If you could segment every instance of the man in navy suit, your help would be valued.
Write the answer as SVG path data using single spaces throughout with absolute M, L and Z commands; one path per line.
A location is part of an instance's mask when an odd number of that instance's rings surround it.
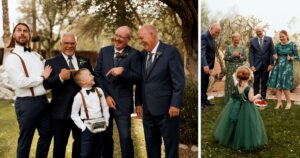
M 179 112 L 183 105 L 183 94 L 185 81 L 183 63 L 178 49 L 173 46 L 164 43 L 158 40 L 158 34 L 157 30 L 153 25 L 145 24 L 138 30 L 138 38 L 141 44 L 144 48 L 143 52 L 142 75 L 143 73 L 142 93 L 143 108 L 137 107 L 137 115 L 143 115 L 143 122 L 146 145 L 147 155 L 150 158 L 161 158 L 161 151 L 162 137 L 165 145 L 165 158 L 178 158 L 179 156 L 178 150 L 179 140 Z
M 80 149 L 81 131 L 74 123 L 71 119 L 70 116 L 72 106 L 74 97 L 81 88 L 76 84 L 71 76 L 71 70 L 77 70 L 81 68 L 87 68 L 93 73 L 92 67 L 88 59 L 75 55 L 76 47 L 76 38 L 74 34 L 70 33 L 63 33 L 61 39 L 60 43 L 61 49 L 61 53 L 54 57 L 46 61 L 45 65 L 50 65 L 52 68 L 52 72 L 47 80 L 45 80 L 43 84 L 46 89 L 51 89 L 52 95 L 52 99 L 50 104 L 52 117 L 54 137 L 54 141 L 53 158 L 64 158 L 65 156 L 66 148 L 70 133 L 72 129 L 73 140 L 74 139 L 72 151 L 72 158 L 80 158 Z
M 274 47 L 274 45 L 271 37 L 265 36 L 264 35 L 263 31 L 264 31 L 262 27 L 258 27 L 255 29 L 257 37 L 256 37 L 250 40 L 249 49 L 249 58 L 250 66 L 252 70 L 254 73 L 254 86 L 253 84 L 254 89 L 254 93 L 255 95 L 259 93 L 259 87 L 261 87 L 261 91 L 260 93 L 262 97 L 262 99 L 266 99 L 267 84 L 269 76 L 269 72 L 272 70 Z
M 141 56 L 139 52 L 135 49 L 127 45 L 131 38 L 131 29 L 126 26 L 121 26 L 115 31 L 114 40 L 114 45 L 108 46 L 101 49 L 98 56 L 96 66 L 94 70 L 95 74 L 95 80 L 97 85 L 103 89 L 106 99 L 107 103 L 110 108 L 110 112 L 109 127 L 105 132 L 106 136 L 104 141 L 106 145 L 105 145 L 102 153 L 102 157 L 107 158 L 113 158 L 113 119 L 115 120 L 118 130 L 120 139 L 121 153 L 123 158 L 134 158 L 134 154 L 133 143 L 131 137 L 131 119 L 130 115 L 133 111 L 134 104 L 137 105 L 141 105 L 140 97 L 139 96 L 140 92 L 135 92 L 135 104 L 133 98 L 134 90 L 133 85 L 138 85 L 141 81 Z M 136 86 L 136 90 L 140 89 L 138 86 Z
M 203 109 L 207 106 L 214 105 L 208 101 L 207 96 L 207 88 L 208 90 L 210 72 L 213 70 L 215 61 L 216 44 L 214 39 L 217 38 L 221 30 L 221 26 L 217 23 L 213 23 L 208 31 L 202 33 L 201 36 L 201 84 L 201 109 Z

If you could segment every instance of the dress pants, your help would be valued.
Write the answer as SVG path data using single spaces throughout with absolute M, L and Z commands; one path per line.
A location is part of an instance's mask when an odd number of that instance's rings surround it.
M 98 133 L 94 133 L 90 132 L 87 128 L 81 133 L 81 150 L 80 157 L 83 158 L 101 158 L 101 151 L 105 143 L 103 139 L 104 137 L 104 133 L 102 132 Z
M 38 131 L 39 137 L 37 145 L 36 154 L 36 158 L 47 158 L 48 152 L 52 137 L 51 124 L 49 105 L 47 98 L 44 94 L 43 96 L 29 97 L 17 97 L 15 104 L 15 108 L 18 122 L 19 126 L 19 134 L 17 150 L 17 158 L 28 158 L 29 156 L 31 145 L 35 130 L 36 128 Z
M 110 113 L 109 126 L 105 132 L 105 145 L 103 149 L 103 153 L 102 154 L 103 158 L 112 158 L 113 156 L 113 142 L 114 144 L 113 137 L 113 120 L 114 118 L 118 129 L 120 142 L 122 158 L 134 158 L 134 154 L 133 143 L 131 136 L 131 119 L 130 114 L 126 114 L 122 113 L 119 109 L 114 110 L 110 108 Z
M 261 87 L 261 93 L 260 93 L 262 97 L 262 99 L 266 99 L 267 88 L 267 84 L 269 76 L 269 71 L 267 71 L 267 68 L 262 68 L 258 69 L 258 70 L 254 72 L 254 86 L 253 84 L 254 91 L 254 95 L 259 94 L 259 90 Z
M 152 115 L 147 109 L 147 107 L 143 107 L 143 124 L 146 144 L 147 156 L 149 158 L 160 158 L 161 156 L 161 147 L 162 141 L 162 137 L 164 142 L 165 148 L 165 158 L 178 158 L 179 156 L 179 148 L 178 150 L 179 142 L 179 117 L 171 118 L 170 118 L 168 113 L 163 115 Z
M 72 129 L 73 142 L 72 149 L 72 158 L 79 158 L 80 156 L 81 136 L 81 129 L 78 128 L 73 121 L 74 120 L 68 119 L 54 119 L 52 120 L 53 124 L 54 138 L 53 157 L 54 158 L 65 158 L 66 147 L 69 139 L 69 136 Z
M 207 93 L 209 82 L 209 74 L 204 73 L 204 71 L 202 67 L 201 70 L 201 106 L 206 104 L 208 101 L 207 97 Z

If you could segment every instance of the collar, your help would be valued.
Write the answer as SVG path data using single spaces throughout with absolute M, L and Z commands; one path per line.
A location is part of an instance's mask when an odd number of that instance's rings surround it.
M 66 61 L 68 61 L 68 56 L 66 55 L 62 52 L 61 54 L 62 54 Z M 76 57 L 74 53 L 72 56 L 72 59 L 73 61 L 76 60 Z
M 157 52 L 157 50 L 160 43 L 159 39 L 156 45 L 152 50 L 150 53 L 152 53 L 154 56 Z
M 123 52 L 125 48 L 124 48 L 120 50 L 117 50 L 114 46 L 114 53 L 118 53 L 116 52 L 121 53 Z
M 16 43 L 15 45 L 14 52 L 17 53 L 24 53 L 24 46 L 20 45 Z
M 86 91 L 89 91 L 94 90 L 95 92 L 96 88 L 97 87 L 90 87 L 88 88 L 82 87 L 82 90 L 81 91 L 89 95 L 90 94 Z

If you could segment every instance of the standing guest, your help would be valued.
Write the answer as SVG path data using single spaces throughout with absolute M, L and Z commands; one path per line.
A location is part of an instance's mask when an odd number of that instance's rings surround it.
M 103 88 L 107 103 L 110 108 L 110 115 L 109 126 L 105 133 L 105 146 L 103 150 L 102 157 L 107 158 L 113 158 L 113 119 L 115 120 L 119 134 L 121 150 L 121 154 L 123 158 L 134 158 L 134 151 L 133 144 L 131 136 L 131 118 L 130 114 L 133 113 L 134 102 L 133 99 L 134 90 L 133 86 L 137 85 L 141 82 L 141 60 L 140 53 L 135 49 L 129 46 L 128 43 L 131 39 L 131 29 L 127 26 L 121 26 L 115 31 L 114 40 L 114 45 L 109 46 L 105 47 L 100 50 L 95 69 L 94 68 L 96 85 L 99 87 Z M 135 94 L 135 105 L 141 105 L 140 96 L 140 92 L 136 92 L 141 88 L 137 86 Z
M 238 67 L 242 66 L 246 60 L 247 59 L 246 54 L 245 48 L 241 45 L 240 46 L 240 41 L 241 37 L 239 33 L 238 34 L 237 32 L 232 35 L 232 44 L 228 46 L 227 47 L 226 49 L 224 58 L 226 62 L 226 71 L 225 90 L 225 103 L 227 103 L 228 102 L 230 98 L 232 93 L 234 93 L 236 89 L 234 85 L 233 75 Z
M 138 38 L 141 44 L 144 48 L 143 53 L 143 60 L 142 73 L 143 75 L 142 92 L 143 109 L 137 109 L 137 114 L 139 115 L 143 114 L 143 124 L 146 144 L 147 156 L 150 158 L 157 158 L 161 157 L 161 146 L 163 138 L 165 149 L 165 158 L 178 158 L 179 156 L 178 150 L 179 142 L 179 114 L 183 104 L 183 94 L 185 81 L 183 63 L 178 49 L 173 46 L 164 43 L 158 39 L 158 31 L 153 25 L 145 24 L 138 30 Z
M 282 101 L 281 99 L 282 93 L 285 95 L 287 103 L 285 109 L 288 110 L 290 109 L 292 105 L 290 95 L 290 90 L 292 89 L 293 83 L 293 60 L 298 57 L 298 51 L 297 47 L 295 43 L 289 41 L 289 37 L 288 36 L 287 31 L 284 30 L 280 31 L 279 36 L 281 42 L 276 45 L 275 49 L 275 53 L 273 56 L 275 60 L 275 64 L 272 72 L 271 73 L 270 78 L 268 82 L 268 86 L 271 88 L 276 89 L 277 105 L 274 109 L 278 109 L 282 107 Z
M 30 44 L 31 37 L 28 25 L 24 23 L 19 23 L 14 28 L 12 37 L 8 48 L 14 48 L 7 58 L 5 64 L 5 69 L 8 74 L 9 80 L 15 87 L 16 99 L 15 106 L 16 114 L 19 126 L 19 134 L 17 150 L 17 158 L 28 158 L 35 130 L 38 129 L 39 137 L 36 152 L 36 158 L 47 158 L 52 135 L 51 134 L 51 122 L 49 110 L 50 107 L 46 95 L 46 91 L 43 85 L 43 80 L 48 78 L 52 70 L 50 66 L 44 67 L 44 60 L 36 51 L 31 51 Z
M 103 138 L 105 137 L 104 132 L 106 128 L 109 124 L 109 109 L 107 105 L 103 91 L 97 87 L 93 87 L 95 83 L 94 81 L 94 77 L 88 69 L 82 68 L 74 73 L 74 79 L 77 84 L 81 87 L 81 91 L 76 95 L 73 102 L 72 109 L 71 117 L 74 122 L 82 131 L 81 136 L 81 153 L 80 151 L 81 158 L 99 158 L 101 154 L 101 151 L 105 143 Z
M 215 38 L 217 38 L 218 37 L 221 30 L 221 26 L 217 23 L 213 23 L 208 31 L 202 33 L 201 36 L 201 109 L 203 109 L 207 106 L 209 106 L 214 105 L 208 101 L 207 96 L 207 91 L 208 89 L 210 72 L 213 70 L 215 61 L 215 57 L 216 47 Z
M 254 95 L 259 94 L 259 90 L 261 87 L 260 95 L 261 93 L 262 99 L 262 100 L 266 100 L 267 84 L 269 76 L 269 73 L 272 69 L 273 60 L 272 58 L 274 51 L 274 45 L 271 37 L 265 36 L 264 35 L 264 31 L 262 27 L 258 27 L 255 29 L 257 37 L 256 37 L 250 40 L 249 49 L 249 57 L 250 67 L 251 69 L 254 73 L 254 86 L 253 84 L 254 91 Z
M 76 84 L 71 76 L 71 70 L 77 70 L 80 68 L 88 68 L 92 72 L 92 67 L 88 59 L 75 55 L 76 47 L 76 38 L 74 34 L 70 33 L 63 33 L 61 37 L 60 46 L 62 51 L 58 55 L 53 58 L 47 60 L 45 65 L 50 65 L 53 70 L 48 79 L 44 81 L 44 85 L 46 89 L 51 89 L 52 97 L 51 103 L 50 103 L 52 118 L 54 134 L 54 139 L 53 158 L 65 158 L 66 147 L 69 139 L 70 131 L 72 131 L 73 138 L 74 140 L 72 150 L 72 158 L 80 158 L 80 141 L 81 131 L 74 123 L 71 119 L 70 115 L 74 97 L 80 90 L 81 88 Z

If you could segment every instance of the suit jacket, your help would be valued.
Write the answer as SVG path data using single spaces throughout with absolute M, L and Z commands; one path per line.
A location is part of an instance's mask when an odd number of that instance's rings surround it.
M 121 76 L 114 77 L 112 76 L 106 76 L 107 72 L 114 67 L 114 46 L 112 45 L 101 49 L 98 56 L 96 66 L 94 70 L 95 74 L 95 80 L 97 85 L 103 89 L 105 96 L 111 96 L 115 100 L 116 104 L 116 108 L 126 114 L 132 114 L 134 105 L 133 99 L 134 89 L 133 85 L 140 85 L 142 77 L 141 76 L 141 54 L 135 49 L 129 46 L 124 47 L 124 52 L 127 54 L 126 57 L 120 59 L 116 66 L 117 67 L 123 67 L 124 71 Z M 136 88 L 135 97 L 135 105 L 141 105 L 141 95 L 137 95 L 141 93 L 136 91 L 142 88 Z
M 206 31 L 201 34 L 201 67 L 208 66 L 209 66 L 209 69 L 213 69 L 214 67 L 215 59 L 216 45 L 215 41 L 212 37 L 209 31 Z
M 254 66 L 258 71 L 260 68 L 265 69 L 267 69 L 268 66 L 273 64 L 274 45 L 271 37 L 264 36 L 263 43 L 263 49 L 261 49 L 261 48 L 258 41 L 258 37 L 256 37 L 250 40 L 249 49 L 249 57 L 250 67 Z
M 59 54 L 53 58 L 46 60 L 46 61 L 45 65 L 49 65 L 52 67 L 52 71 L 48 79 L 46 79 L 43 83 L 44 87 L 47 89 L 51 89 L 52 97 L 51 104 L 50 102 L 52 118 L 57 119 L 63 119 L 70 118 L 70 115 L 74 97 L 80 90 L 81 88 L 74 82 L 73 78 L 63 81 L 63 84 L 60 80 L 59 75 L 61 69 L 65 68 L 69 69 L 68 65 L 65 59 L 61 53 Z M 88 59 L 76 55 L 77 60 L 79 68 L 87 68 L 92 72 L 93 72 L 92 67 Z
M 185 80 L 184 73 L 183 62 L 179 53 L 178 49 L 173 46 L 160 42 L 159 46 L 158 46 L 155 58 L 152 64 L 148 73 L 148 75 L 146 71 L 145 66 L 146 66 L 147 52 L 143 50 L 143 66 L 142 70 L 143 74 L 143 82 L 142 86 L 143 96 L 143 106 L 147 108 L 152 115 L 160 115 L 167 114 L 169 109 L 171 105 L 180 108 L 183 106 L 183 96 Z

